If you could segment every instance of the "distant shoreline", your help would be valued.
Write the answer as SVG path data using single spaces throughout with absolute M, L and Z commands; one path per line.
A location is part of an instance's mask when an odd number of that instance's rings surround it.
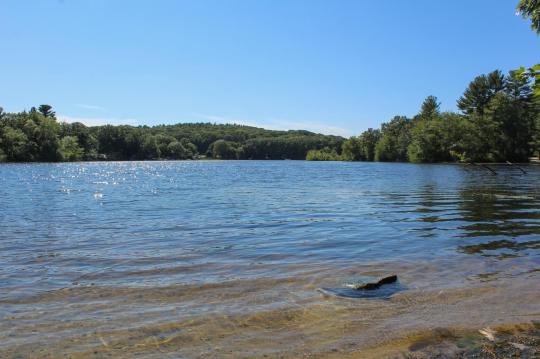
M 4 165 L 21 164 L 72 164 L 95 163 L 118 163 L 141 162 L 155 163 L 160 162 L 244 162 L 284 162 L 288 161 L 299 162 L 330 162 L 349 163 L 382 164 L 397 164 L 420 165 L 424 166 L 428 165 L 453 165 L 470 166 L 470 163 L 458 162 L 441 162 L 425 163 L 403 162 L 397 161 L 393 162 L 377 161 L 348 161 L 340 160 L 318 161 L 299 159 L 226 159 L 204 158 L 198 159 L 157 159 L 153 160 L 149 159 L 137 160 L 93 160 L 71 161 L 58 161 L 54 162 L 50 161 L 37 161 L 27 162 L 23 161 L 17 162 L 0 162 L 0 166 Z M 511 167 L 512 165 L 516 166 L 540 166 L 540 160 L 533 160 L 529 162 L 517 162 L 510 165 L 503 162 L 475 162 L 476 165 L 500 166 Z

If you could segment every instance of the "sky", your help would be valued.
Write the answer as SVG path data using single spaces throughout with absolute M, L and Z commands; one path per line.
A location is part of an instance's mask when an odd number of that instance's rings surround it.
M 20 111 L 44 103 L 52 105 L 61 120 L 82 122 L 88 125 L 113 124 L 151 125 L 184 122 L 238 123 L 274 129 L 305 129 L 321 133 L 351 136 L 389 120 L 395 115 L 415 115 L 427 95 L 438 96 L 443 110 L 456 110 L 456 100 L 475 76 L 497 69 L 505 71 L 540 62 L 540 37 L 530 30 L 530 23 L 514 13 L 517 0 L 234 0 L 0 0 L 0 106 L 9 112 Z

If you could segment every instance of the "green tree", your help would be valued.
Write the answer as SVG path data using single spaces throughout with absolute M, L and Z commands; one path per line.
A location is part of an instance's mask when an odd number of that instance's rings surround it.
M 33 119 L 33 122 L 37 123 L 37 127 L 34 133 L 34 140 L 37 144 L 39 153 L 37 158 L 39 161 L 54 162 L 59 161 L 58 142 L 58 135 L 60 131 L 59 125 L 54 117 L 46 117 L 36 113 L 32 115 Z
M 421 121 L 416 124 L 412 130 L 412 141 L 408 148 L 408 157 L 411 162 L 426 162 L 430 163 L 435 162 L 460 160 L 463 152 L 462 148 L 463 128 L 464 118 L 454 113 L 442 113 L 428 121 Z
M 158 144 L 156 136 L 148 135 L 150 136 L 145 136 L 142 142 L 141 151 L 144 160 L 145 159 L 150 159 L 152 160 L 159 159 L 161 155 L 161 151 Z
M 520 0 L 517 8 L 518 12 L 525 18 L 530 18 L 531 22 L 531 28 L 540 34 L 540 0 Z M 540 108 L 540 64 L 536 64 L 527 70 L 523 67 L 517 70 L 522 76 L 525 76 L 533 80 L 534 103 L 536 109 Z M 531 152 L 537 154 L 540 158 L 540 114 L 537 113 L 534 123 L 531 145 Z
M 185 148 L 187 157 L 185 158 L 189 158 L 193 159 L 197 154 L 197 146 L 190 142 L 188 138 L 182 138 L 181 137 L 180 142 L 184 148 Z
M 98 142 L 98 154 L 102 155 L 111 160 L 119 160 L 144 159 L 141 148 L 144 139 L 140 131 L 137 131 L 129 126 L 118 126 L 107 125 L 94 128 L 95 137 Z
M 98 144 L 97 140 L 88 127 L 83 124 L 79 122 L 73 123 L 62 123 L 60 133 L 61 137 L 71 136 L 75 136 L 77 138 L 78 144 L 83 150 L 83 154 L 82 159 L 87 160 L 95 160 L 97 157 L 97 150 Z
M 174 141 L 168 144 L 167 150 L 169 158 L 174 159 L 182 160 L 183 159 L 192 159 L 193 157 L 193 152 L 185 147 L 184 146 L 181 142 L 177 141 Z
M 344 160 L 353 161 L 373 161 L 375 157 L 375 150 L 377 143 L 380 139 L 381 135 L 380 131 L 375 129 L 370 128 L 363 132 L 360 136 L 356 137 L 351 137 L 348 141 L 343 142 L 342 149 L 342 156 Z
M 374 161 L 375 157 L 375 151 L 377 142 L 381 139 L 381 131 L 370 128 L 361 134 L 360 139 L 361 144 L 360 145 L 362 150 L 363 156 L 366 161 Z
M 236 148 L 232 142 L 223 140 L 218 140 L 211 145 L 212 157 L 218 159 L 238 159 Z
M 509 139 L 506 143 L 504 152 L 507 159 L 511 161 L 527 161 L 529 155 L 533 154 L 535 147 L 536 123 L 540 116 L 540 94 L 535 94 L 535 87 L 537 87 L 540 79 L 540 73 L 535 73 L 534 67 L 529 69 L 530 73 L 526 77 L 520 70 L 511 71 L 507 77 L 506 87 L 505 91 L 509 97 L 511 109 L 511 115 L 502 121 L 502 128 L 503 136 Z
M 510 72 L 506 77 L 497 71 L 490 74 L 477 77 L 469 86 L 464 95 L 458 103 L 469 121 L 468 129 L 463 135 L 462 157 L 470 160 L 481 161 L 526 161 L 534 143 L 534 127 L 535 119 L 538 115 L 538 109 L 533 93 L 533 84 L 531 78 L 524 69 Z
M 418 116 L 421 120 L 430 120 L 436 118 L 440 113 L 440 102 L 439 102 L 437 97 L 431 95 L 426 98 L 423 103 L 422 103 L 420 112 Z
M 524 103 L 518 99 L 512 97 L 506 93 L 502 92 L 494 97 L 490 102 L 486 111 L 486 115 L 490 121 L 497 127 L 497 132 L 494 138 L 494 143 L 492 152 L 495 160 L 504 161 L 526 162 L 529 156 L 534 126 L 534 118 L 532 114 Z
M 433 121 L 422 121 L 415 126 L 412 131 L 412 141 L 408 148 L 408 157 L 409 161 L 418 163 L 423 162 L 436 162 L 441 156 L 441 152 L 439 138 L 440 133 L 439 128 Z
M 48 117 L 55 117 L 55 113 L 56 112 L 52 111 L 52 106 L 45 104 L 39 106 L 38 110 L 43 116 Z
M 29 141 L 28 138 L 23 131 L 19 129 L 15 129 L 8 126 L 3 129 L 2 138 L 1 144 L 4 155 L 7 161 L 28 161 L 33 160 L 28 152 L 28 145 Z
M 342 155 L 344 160 L 349 161 L 364 161 L 366 160 L 361 146 L 361 142 L 359 136 L 357 137 L 354 136 L 343 142 L 342 147 Z M 309 150 L 308 153 L 309 155 Z
M 168 134 L 161 133 L 157 133 L 155 136 L 156 142 L 158 146 L 160 154 L 160 156 L 166 156 L 168 149 L 168 145 L 172 142 L 177 140 L 172 136 Z
M 318 150 L 309 150 L 306 156 L 306 160 L 311 161 L 338 161 L 342 159 L 342 157 L 337 153 L 335 149 L 330 149 L 332 148 L 325 147 L 325 148 Z
M 375 148 L 375 161 L 400 162 L 406 162 L 408 159 L 407 155 L 408 147 L 411 142 L 411 121 L 407 118 L 403 116 L 396 116 L 388 123 L 383 123 L 381 130 L 381 137 Z
M 494 95 L 505 87 L 505 79 L 503 74 L 498 69 L 486 75 L 481 75 L 475 78 L 469 85 L 461 98 L 457 101 L 458 108 L 466 114 L 471 115 L 475 113 L 482 115 L 486 106 Z
M 529 18 L 531 22 L 531 27 L 540 35 L 540 0 L 520 0 L 520 1 L 517 7 L 518 13 L 522 15 L 525 18 Z
M 64 161 L 80 161 L 83 157 L 84 151 L 79 145 L 77 136 L 67 136 L 60 139 L 59 143 L 59 147 L 60 159 Z

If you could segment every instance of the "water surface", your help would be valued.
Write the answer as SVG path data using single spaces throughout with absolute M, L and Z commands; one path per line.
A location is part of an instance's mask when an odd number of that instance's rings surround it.
M 82 357 L 100 356 L 199 357 L 236 357 L 320 355 L 344 351 L 350 353 L 407 331 L 459 325 L 481 325 L 532 320 L 539 317 L 540 229 L 540 166 L 525 166 L 526 175 L 515 167 L 497 165 L 498 176 L 476 166 L 277 161 L 184 161 L 176 162 L 146 162 L 0 165 L 0 356 L 30 355 L 40 357 L 70 355 Z M 364 275 L 377 275 L 396 271 L 405 290 L 386 300 L 348 300 L 326 297 L 317 292 L 317 287 L 339 287 L 348 279 Z

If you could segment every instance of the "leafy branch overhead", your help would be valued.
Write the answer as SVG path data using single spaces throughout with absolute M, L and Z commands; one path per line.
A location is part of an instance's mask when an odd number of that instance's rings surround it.
M 532 29 L 536 30 L 537 33 L 540 34 L 540 0 L 521 0 L 517 7 L 518 14 L 522 15 L 525 19 L 526 18 L 530 19 Z

